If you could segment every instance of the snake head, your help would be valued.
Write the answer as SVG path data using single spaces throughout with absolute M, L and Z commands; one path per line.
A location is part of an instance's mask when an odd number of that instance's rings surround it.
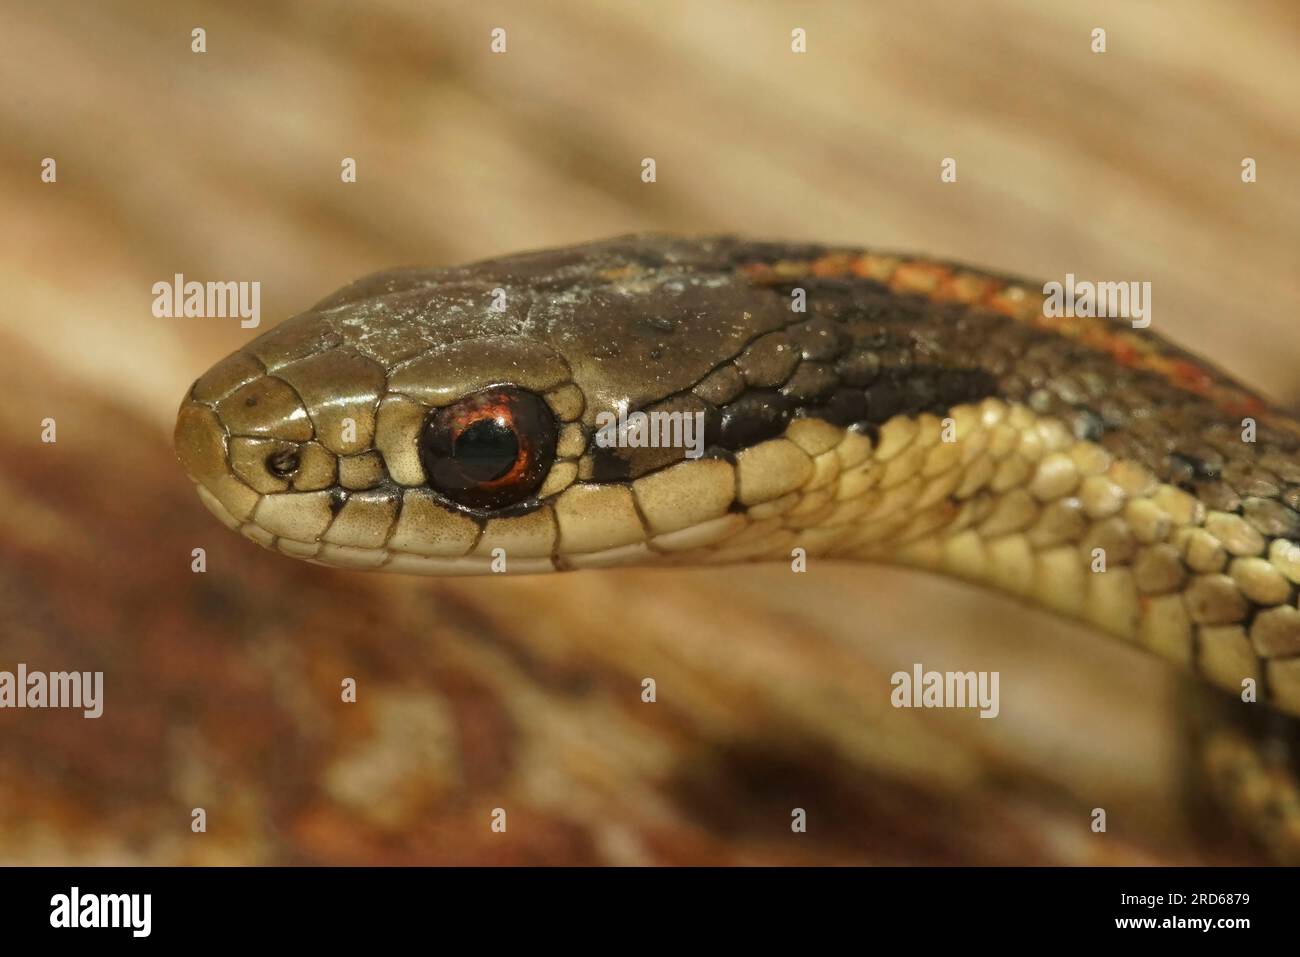
M 724 429 L 724 413 L 713 400 L 742 381 L 728 365 L 756 338 L 789 322 L 789 310 L 780 297 L 754 290 L 717 256 L 727 248 L 660 237 L 635 237 L 443 270 L 397 270 L 362 279 L 248 343 L 200 377 L 182 402 L 175 433 L 176 450 L 205 504 L 229 527 L 278 552 L 327 564 L 435 574 L 547 571 L 601 563 L 655 561 L 691 543 L 681 533 L 710 522 L 734 529 L 737 476 L 731 453 L 705 437 Z M 639 411 L 662 414 L 680 441 L 599 442 L 604 424 Z M 727 419 L 738 442 L 742 426 L 764 410 Z

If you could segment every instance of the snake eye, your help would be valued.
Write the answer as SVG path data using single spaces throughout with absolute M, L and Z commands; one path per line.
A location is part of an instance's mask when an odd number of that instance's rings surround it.
M 453 501 L 472 508 L 499 508 L 525 500 L 540 486 L 555 456 L 556 430 L 554 415 L 539 396 L 510 386 L 497 386 L 472 394 L 447 407 L 434 410 L 426 420 L 419 441 L 419 455 L 430 485 Z

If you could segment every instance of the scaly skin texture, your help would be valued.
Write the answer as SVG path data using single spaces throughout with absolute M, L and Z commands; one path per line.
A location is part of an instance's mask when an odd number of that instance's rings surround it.
M 919 258 L 810 247 L 646 235 L 438 270 L 398 270 L 361 280 L 251 342 L 198 380 L 181 406 L 177 449 L 206 504 L 230 527 L 286 555 L 345 566 L 431 574 L 484 573 L 504 554 L 508 573 L 620 565 L 788 560 L 796 547 L 808 556 L 903 562 L 986 584 L 1080 619 L 1190 668 L 1217 686 L 1300 715 L 1300 548 L 1300 428 L 1249 390 L 1151 333 L 1117 320 L 1046 318 L 1040 286 Z M 462 509 L 428 487 L 416 443 L 429 411 L 501 382 L 543 395 L 558 424 L 556 460 L 533 498 L 501 511 Z M 593 440 L 598 414 L 622 409 L 704 414 L 706 455 L 686 460 L 683 448 L 600 448 Z M 1225 736 L 1209 762 L 1217 788 L 1237 795 L 1246 786 L 1280 823 L 1269 840 L 1300 845 L 1283 777 L 1259 800 L 1265 772 Z M 270 457 L 295 452 L 299 468 L 287 477 L 267 469 Z

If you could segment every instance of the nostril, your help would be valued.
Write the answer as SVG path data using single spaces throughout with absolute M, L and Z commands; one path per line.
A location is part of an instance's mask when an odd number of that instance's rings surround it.
M 297 449 L 283 449 L 269 455 L 266 460 L 267 469 L 273 474 L 280 477 L 288 477 L 299 469 L 299 455 Z

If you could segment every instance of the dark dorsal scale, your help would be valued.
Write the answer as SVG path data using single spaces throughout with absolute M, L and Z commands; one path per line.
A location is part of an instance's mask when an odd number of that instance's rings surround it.
M 898 295 L 871 281 L 806 278 L 767 287 L 788 298 L 796 287 L 805 289 L 810 314 L 837 321 L 852 341 L 835 363 L 844 386 L 861 386 L 869 409 L 856 426 L 870 433 L 889 413 L 941 412 L 946 407 L 991 396 L 1023 403 L 1041 415 L 1059 418 L 1080 439 L 1096 442 L 1117 458 L 1138 461 L 1161 479 L 1192 493 L 1209 508 L 1241 515 L 1263 535 L 1300 539 L 1300 472 L 1291 456 L 1300 443 L 1295 436 L 1260 421 L 1257 442 L 1242 442 L 1243 415 L 1226 413 L 1206 398 L 1149 369 L 1129 365 L 1096 345 L 1070 340 L 1053 331 L 977 308 L 932 302 L 918 295 Z M 1200 361 L 1165 343 L 1161 348 L 1173 361 L 1184 358 L 1189 369 L 1202 368 Z M 828 415 L 831 421 L 843 422 L 847 415 Z M 809 414 L 803 407 L 792 414 Z
M 957 328 L 965 310 L 939 309 L 915 296 L 896 295 L 874 282 L 811 278 L 770 287 L 770 293 L 791 301 L 796 287 L 805 290 L 807 313 L 796 316 L 784 331 L 800 358 L 782 385 L 771 389 L 748 389 L 718 409 L 718 430 L 709 437 L 718 448 L 732 452 L 780 435 L 793 417 L 813 417 L 874 435 L 880 425 L 897 415 L 944 414 L 954 406 L 998 394 L 998 378 L 974 362 L 972 347 L 980 330 Z
M 793 418 L 812 417 L 875 436 L 880 425 L 898 415 L 934 414 L 942 417 L 954 406 L 998 394 L 998 377 L 971 362 L 972 349 L 947 351 L 935 346 L 946 338 L 933 323 L 955 321 L 955 316 L 926 309 L 916 297 L 894 295 L 868 284 L 821 280 L 806 284 L 808 313 L 792 315 L 791 323 L 778 334 L 784 353 L 766 345 L 774 337 L 765 335 L 731 363 L 749 384 L 725 401 L 709 402 L 696 393 L 690 399 L 705 411 L 707 454 L 728 455 L 781 435 Z M 600 482 L 632 479 L 663 464 L 662 458 L 615 448 L 591 448 L 592 478 Z M 787 297 L 793 286 L 762 289 L 763 294 Z M 976 341 L 979 330 L 971 329 L 966 337 Z M 675 395 L 658 404 L 673 403 L 681 398 Z M 779 382 L 772 378 L 773 370 L 779 370 Z M 712 384 L 701 391 L 712 395 Z

